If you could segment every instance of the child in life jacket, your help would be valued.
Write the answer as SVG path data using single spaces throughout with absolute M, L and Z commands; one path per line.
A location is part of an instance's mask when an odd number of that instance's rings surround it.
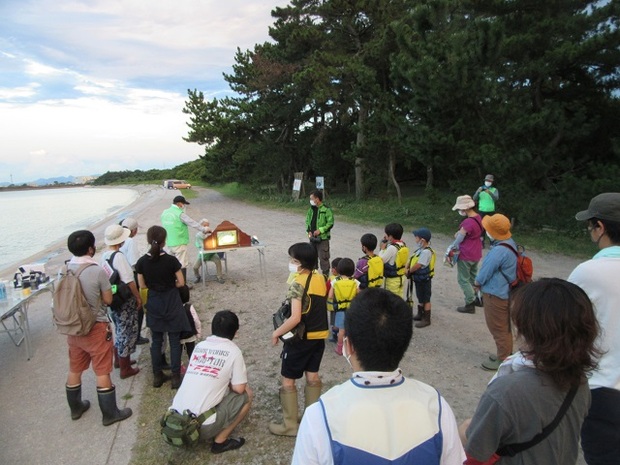
M 355 271 L 354 276 L 360 283 L 359 288 L 363 289 L 382 286 L 384 278 L 384 268 L 383 259 L 374 253 L 377 246 L 378 240 L 374 234 L 367 233 L 362 236 L 360 240 L 362 251 L 365 255 L 358 260 Z
M 385 288 L 403 299 L 403 294 L 405 278 L 405 269 L 409 256 L 409 251 L 405 243 L 401 240 L 403 232 L 403 225 L 396 223 L 391 223 L 386 225 L 384 230 L 385 234 L 380 246 L 379 254 L 384 264 Z
M 417 314 L 413 319 L 417 321 L 414 326 L 418 328 L 428 327 L 431 323 L 431 285 L 434 274 L 436 255 L 429 244 L 431 239 L 431 231 L 427 228 L 420 228 L 413 232 L 417 247 L 408 264 L 406 273 L 410 281 L 409 286 L 415 285 L 416 296 L 418 301 Z
M 329 293 L 333 286 L 336 281 L 340 279 L 337 269 L 338 263 L 343 259 L 340 257 L 336 257 L 331 262 L 331 266 L 330 275 L 326 282 L 327 302 L 327 308 L 331 310 L 333 307 L 333 303 L 329 297 Z M 329 341 L 336 343 L 337 341 L 338 329 L 335 325 L 335 313 L 330 311 L 329 316 L 330 314 L 330 333 L 331 333 Z
M 333 311 L 335 318 L 334 327 L 338 328 L 338 341 L 335 351 L 338 355 L 342 355 L 342 351 L 344 335 L 344 322 L 345 312 L 349 307 L 353 298 L 358 294 L 359 282 L 353 278 L 355 267 L 354 261 L 348 258 L 342 258 L 337 266 L 337 271 L 341 278 L 336 280 L 333 285 L 328 294 L 328 301 L 331 300 L 333 307 L 328 309 Z

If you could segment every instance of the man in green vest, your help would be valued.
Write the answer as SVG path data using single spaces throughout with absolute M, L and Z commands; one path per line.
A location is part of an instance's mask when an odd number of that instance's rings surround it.
M 483 185 L 477 189 L 473 196 L 473 200 L 478 203 L 478 211 L 482 219 L 483 218 L 488 215 L 494 215 L 496 212 L 496 207 L 495 203 L 499 200 L 499 192 L 495 186 L 494 188 L 494 176 L 491 174 L 486 174 Z M 486 234 L 482 233 L 482 243 L 484 248 Z
M 187 247 L 189 243 L 189 234 L 188 225 L 205 234 L 211 233 L 208 222 L 199 223 L 194 220 L 185 213 L 185 205 L 191 204 L 182 196 L 176 196 L 173 200 L 172 205 L 161 214 L 161 222 L 167 233 L 166 244 L 168 251 L 178 259 L 181 264 L 184 277 L 187 284 L 186 273 L 186 269 L 189 262 L 187 252 Z
M 323 203 L 323 193 L 319 190 L 314 190 L 310 195 L 310 207 L 307 212 L 305 224 L 307 233 L 311 244 L 313 245 L 317 252 L 319 262 L 319 266 L 324 276 L 327 278 L 330 270 L 330 250 L 329 245 L 330 237 L 330 232 L 334 225 L 334 218 L 332 209 Z

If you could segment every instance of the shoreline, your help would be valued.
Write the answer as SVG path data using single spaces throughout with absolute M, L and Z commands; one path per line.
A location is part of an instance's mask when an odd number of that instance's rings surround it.
M 145 210 L 154 203 L 162 199 L 165 192 L 159 185 L 138 184 L 134 185 L 112 186 L 96 186 L 106 189 L 131 189 L 137 192 L 138 196 L 132 203 L 117 210 L 111 214 L 93 224 L 85 225 L 85 229 L 92 231 L 95 236 L 98 250 L 105 250 L 103 239 L 105 228 L 115 220 L 129 216 L 138 216 L 138 212 Z M 67 249 L 66 238 L 57 241 L 47 246 L 38 252 L 10 264 L 0 269 L 0 280 L 12 280 L 19 265 L 40 262 L 44 262 L 48 276 L 55 276 L 65 259 L 69 258 L 70 254 Z

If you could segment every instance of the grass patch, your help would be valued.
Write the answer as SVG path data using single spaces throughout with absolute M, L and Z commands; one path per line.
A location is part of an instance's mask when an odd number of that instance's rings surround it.
M 377 226 L 381 227 L 392 222 L 401 222 L 407 235 L 415 228 L 426 226 L 433 232 L 452 236 L 455 233 L 462 219 L 456 212 L 452 211 L 456 196 L 448 191 L 433 190 L 429 195 L 423 188 L 415 188 L 403 189 L 403 201 L 399 204 L 395 197 L 370 198 L 359 201 L 350 195 L 329 195 L 325 202 L 333 209 L 336 221 L 340 219 L 351 223 Z M 545 229 L 534 229 L 516 224 L 513 230 L 514 239 L 528 250 L 535 250 L 539 252 L 560 254 L 585 259 L 589 258 L 596 253 L 596 248 L 591 242 L 586 232 L 585 225 L 575 221 L 575 229 L 569 232 L 556 231 Z M 273 189 L 260 189 L 252 188 L 236 183 L 229 183 L 224 185 L 204 185 L 229 197 L 266 208 L 298 212 L 304 211 L 308 202 L 306 194 L 296 201 L 289 195 L 275 193 Z

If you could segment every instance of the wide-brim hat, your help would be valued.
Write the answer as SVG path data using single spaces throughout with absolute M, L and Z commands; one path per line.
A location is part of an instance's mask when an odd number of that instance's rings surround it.
M 485 181 L 495 182 L 494 181 L 494 176 L 491 174 L 487 174 L 485 177 Z
M 106 245 L 110 246 L 119 244 L 123 242 L 128 238 L 131 233 L 129 229 L 117 224 L 106 227 L 104 235 L 104 241 Z
M 178 203 L 182 203 L 188 205 L 190 204 L 185 198 L 184 196 L 177 196 L 173 199 L 173 203 L 175 204 Z
M 136 219 L 129 217 L 128 217 L 121 222 L 121 226 L 130 230 L 138 229 L 138 223 Z
M 431 231 L 427 228 L 423 227 L 412 231 L 412 232 L 414 236 L 421 238 L 427 241 L 428 242 L 430 242 L 431 238 Z
M 510 220 L 504 215 L 500 214 L 486 215 L 482 220 L 482 224 L 485 230 L 496 240 L 505 240 L 511 238 L 512 235 L 510 230 L 511 226 Z
M 602 193 L 591 199 L 588 209 L 577 213 L 575 218 L 580 221 L 585 221 L 594 218 L 616 222 L 620 222 L 620 193 Z
M 452 209 L 453 211 L 460 210 L 467 210 L 475 207 L 475 203 L 471 196 L 468 195 L 458 196 L 456 202 Z

